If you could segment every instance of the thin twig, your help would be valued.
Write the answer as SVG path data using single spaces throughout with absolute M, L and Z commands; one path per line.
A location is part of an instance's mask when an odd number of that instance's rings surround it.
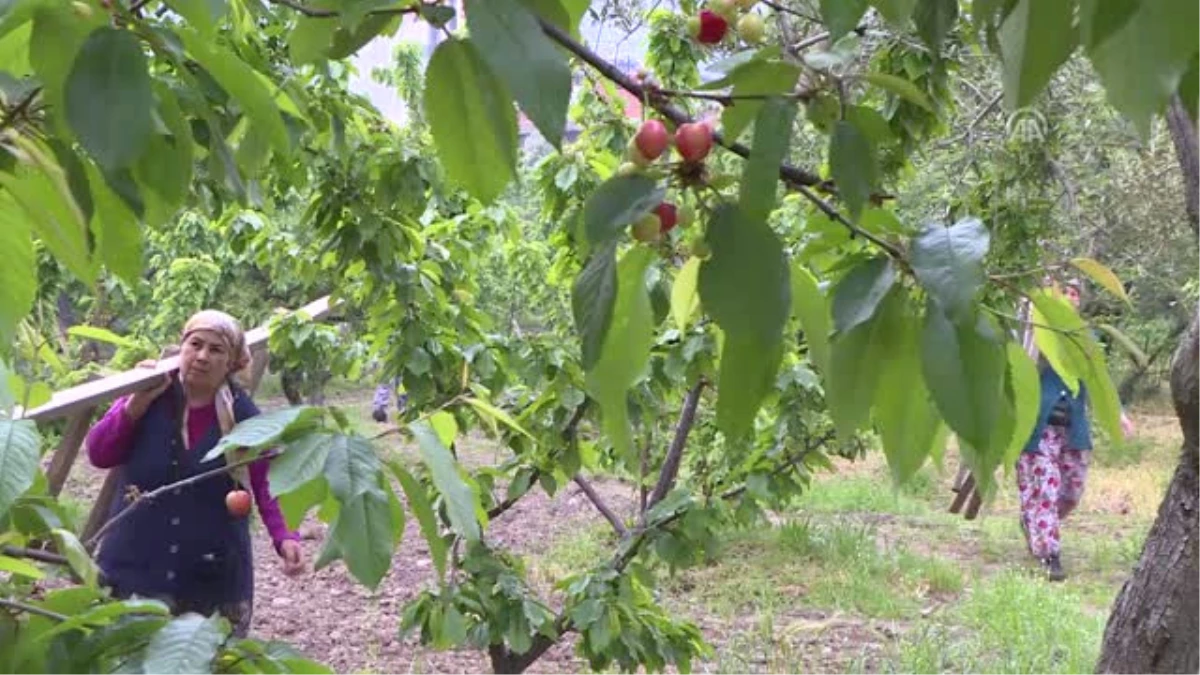
M 264 459 L 272 459 L 278 453 L 264 453 L 257 456 L 247 458 L 162 486 L 139 496 L 127 507 L 107 522 L 86 542 L 85 547 L 89 552 L 93 550 L 103 536 L 113 527 L 124 519 L 137 508 L 161 496 L 167 492 L 194 484 L 232 471 L 236 469 Z
M 813 17 L 782 5 L 772 0 L 760 0 L 762 4 L 778 12 L 791 15 L 813 23 L 819 23 L 819 21 Z
M 269 2 L 290 8 L 310 18 L 335 18 L 340 16 L 341 12 L 334 10 L 327 10 L 309 7 L 294 0 L 269 0 Z M 389 15 L 419 13 L 422 2 L 410 7 L 372 10 L 366 14 L 370 15 Z
M 791 47 L 790 51 L 794 54 L 829 39 L 831 33 L 827 32 L 823 32 L 805 38 L 800 41 Z
M 17 611 L 40 616 L 62 622 L 71 618 L 63 614 L 18 601 L 9 599 L 0 598 L 0 607 L 7 607 Z
M 50 564 L 69 566 L 69 562 L 65 556 L 37 549 L 33 549 L 9 545 L 0 546 L 0 552 L 9 557 L 30 559 Z
M 6 114 L 4 119 L 0 124 L 0 130 L 6 129 L 14 123 L 29 107 L 42 89 L 40 86 L 30 90 L 23 99 Z
M 574 477 L 574 481 L 602 515 L 607 519 L 619 536 L 623 538 L 628 536 L 628 530 L 621 520 L 604 502 L 602 498 L 593 487 L 580 473 Z
M 647 508 L 652 508 L 662 500 L 674 485 L 677 477 L 689 433 L 693 426 L 698 405 L 703 388 L 706 384 L 706 380 L 700 378 L 687 394 L 676 429 L 675 434 L 660 472 L 659 478 L 648 502 Z

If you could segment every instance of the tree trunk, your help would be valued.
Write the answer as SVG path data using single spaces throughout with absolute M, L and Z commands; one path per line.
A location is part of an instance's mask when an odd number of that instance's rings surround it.
M 1117 597 L 1107 625 L 1097 671 L 1103 673 L 1135 673 L 1199 672 L 1200 668 L 1200 532 L 1198 517 L 1200 458 L 1200 374 L 1200 343 L 1200 307 L 1184 333 L 1171 364 L 1171 387 L 1173 403 L 1181 425 L 1184 439 L 1179 463 L 1145 543 L 1139 563 Z M 1186 207 L 1193 232 L 1198 231 L 1198 188 L 1200 150 L 1197 146 L 1197 129 L 1178 97 L 1173 98 L 1166 117 L 1185 183 Z

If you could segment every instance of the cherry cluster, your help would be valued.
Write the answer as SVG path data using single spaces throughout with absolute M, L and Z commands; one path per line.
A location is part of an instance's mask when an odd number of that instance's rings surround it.
M 728 36 L 730 25 L 736 23 L 736 34 L 747 44 L 759 44 L 763 39 L 765 32 L 765 25 L 761 16 L 751 11 L 758 0 L 709 0 L 704 9 L 688 19 L 688 34 L 702 44 L 709 45 L 718 44 Z
M 679 125 L 673 137 L 663 122 L 656 119 L 647 119 L 641 126 L 628 145 L 626 152 L 626 160 L 617 171 L 623 176 L 636 173 L 663 157 L 673 144 L 681 160 L 677 168 L 681 176 L 696 175 L 702 171 L 704 159 L 709 155 L 714 143 L 712 121 L 689 122 Z M 688 205 L 679 206 L 670 202 L 663 202 L 632 225 L 632 234 L 636 240 L 647 243 L 654 243 L 677 226 L 687 227 L 694 219 L 694 213 Z

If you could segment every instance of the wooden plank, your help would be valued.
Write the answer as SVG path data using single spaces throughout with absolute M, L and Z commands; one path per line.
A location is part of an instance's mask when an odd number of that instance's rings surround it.
M 18 409 L 17 416 L 38 421 L 44 421 L 66 417 L 125 395 L 150 388 L 157 382 L 160 374 L 179 370 L 178 356 L 160 361 L 156 369 L 138 368 L 90 382 L 55 393 L 49 402 L 22 415 Z M 327 295 L 297 310 L 306 313 L 316 320 L 324 318 L 330 311 L 330 301 Z M 265 325 L 247 332 L 247 344 L 252 351 L 260 349 L 266 345 L 269 333 Z
M 86 437 L 91 421 L 96 410 L 95 405 L 84 409 L 74 414 L 69 421 L 58 446 L 51 460 L 47 475 L 49 493 L 53 496 L 57 496 L 61 491 Z
M 972 492 L 971 498 L 964 513 L 964 518 L 967 520 L 974 520 L 980 511 L 983 502 L 981 494 L 977 489 Z
M 975 484 L 975 480 L 973 475 L 968 473 L 950 507 L 949 512 L 957 514 L 960 511 L 970 495 L 974 492 Z
M 270 357 L 269 351 L 265 348 L 253 353 L 247 385 L 248 392 L 252 395 L 256 392 L 269 363 Z

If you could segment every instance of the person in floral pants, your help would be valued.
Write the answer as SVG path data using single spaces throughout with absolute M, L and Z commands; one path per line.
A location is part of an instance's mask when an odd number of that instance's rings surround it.
M 1079 505 L 1085 489 L 1092 448 L 1086 387 L 1080 382 L 1074 395 L 1062 378 L 1044 358 L 1040 357 L 1041 402 L 1037 424 L 1017 463 L 1016 470 L 1021 512 L 1021 523 L 1031 554 L 1043 564 L 1051 581 L 1060 581 L 1066 578 L 1060 561 L 1061 544 L 1061 522 Z M 1066 287 L 1066 296 L 1077 308 L 1079 304 L 1079 283 L 1073 280 Z M 1122 412 L 1121 423 L 1127 437 L 1133 433 L 1132 421 Z

